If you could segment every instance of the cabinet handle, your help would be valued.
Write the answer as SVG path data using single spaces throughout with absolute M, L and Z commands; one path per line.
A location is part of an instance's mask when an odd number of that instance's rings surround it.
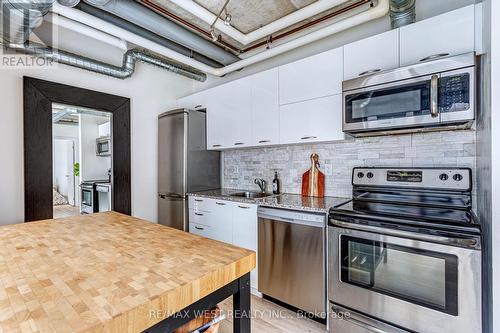
M 233 144 L 236 146 L 245 144 L 242 142 L 237 142 Z
M 222 205 L 220 206 L 226 205 L 226 203 L 218 202 L 215 203 L 218 205 Z
M 197 105 L 194 107 L 195 109 L 200 108 L 203 106 L 200 104 L 198 105 Z
M 250 209 L 250 207 L 246 206 L 244 206 L 238 205 L 239 208 L 246 209 Z
M 438 75 L 432 75 L 431 80 L 431 97 L 430 95 L 431 102 L 430 109 L 431 117 L 435 118 L 438 117 Z
M 436 54 L 428 56 L 419 60 L 421 62 L 422 62 L 438 58 L 444 57 L 449 55 L 449 53 L 438 53 L 440 54 Z
M 318 138 L 315 136 L 307 136 L 299 138 L 302 140 L 314 139 Z
M 197 202 L 202 202 L 205 200 L 201 199 L 193 199 Z
M 272 141 L 270 140 L 262 140 L 258 141 L 258 143 L 268 143 Z
M 204 230 L 204 228 L 196 226 L 195 225 L 195 229 L 200 230 Z
M 369 70 L 359 73 L 358 76 L 362 76 L 364 75 L 376 73 L 381 71 L 381 69 L 372 69 L 370 70 Z
M 199 213 L 195 213 L 195 215 L 200 216 L 204 216 L 204 214 Z
M 216 144 L 212 145 L 212 147 L 221 147 L 221 145 L 219 144 Z

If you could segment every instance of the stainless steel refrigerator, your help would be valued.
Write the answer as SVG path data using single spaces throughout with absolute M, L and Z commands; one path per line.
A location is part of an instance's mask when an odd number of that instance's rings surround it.
M 158 146 L 158 222 L 164 225 L 187 231 L 189 224 L 188 220 L 187 193 L 220 188 L 220 152 L 206 150 L 206 112 L 201 110 L 178 109 L 159 114 Z

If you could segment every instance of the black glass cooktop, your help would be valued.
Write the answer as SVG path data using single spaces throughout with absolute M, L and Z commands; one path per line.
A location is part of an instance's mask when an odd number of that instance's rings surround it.
M 467 210 L 427 206 L 420 206 L 403 204 L 387 203 L 354 200 L 332 209 L 331 212 L 335 211 L 342 212 L 348 212 L 366 216 L 383 216 L 400 220 L 402 219 L 421 220 L 428 221 L 433 223 L 452 224 L 461 224 L 466 225 L 472 223 L 471 211 Z
M 460 229 L 479 228 L 471 209 L 471 199 L 469 193 L 443 192 L 395 191 L 382 189 L 362 192 L 355 189 L 353 200 L 330 209 L 330 216 L 335 219 L 341 219 L 346 218 L 355 222 L 374 220 L 390 224 L 411 225 L 420 228 L 435 228 Z
M 377 191 L 361 192 L 355 190 L 354 197 L 355 201 L 364 201 L 375 202 L 392 203 L 412 205 L 464 209 L 470 209 L 471 207 L 470 195 L 465 193 L 439 192 L 400 191 L 382 190 Z

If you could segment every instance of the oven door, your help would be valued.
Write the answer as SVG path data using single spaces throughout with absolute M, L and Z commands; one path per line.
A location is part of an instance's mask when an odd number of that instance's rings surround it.
M 437 92 L 439 75 L 431 75 L 379 85 L 344 92 L 343 97 L 344 102 L 343 123 L 343 130 L 347 132 L 369 130 L 381 130 L 405 127 L 415 127 L 439 125 L 439 118 L 437 106 Z
M 82 186 L 81 189 L 81 213 L 84 214 L 90 214 L 94 213 L 94 192 L 93 188 L 84 186 Z
M 481 332 L 481 253 L 478 249 L 458 247 L 418 240 L 418 234 L 408 233 L 408 238 L 399 237 L 334 226 L 329 226 L 329 290 L 330 300 L 335 303 L 409 330 L 423 333 L 454 332 Z M 337 225 L 350 225 L 355 229 L 358 225 L 339 221 Z M 412 239 L 411 234 L 417 236 Z

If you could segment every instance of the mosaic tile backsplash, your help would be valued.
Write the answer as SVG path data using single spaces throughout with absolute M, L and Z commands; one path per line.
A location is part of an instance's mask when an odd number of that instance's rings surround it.
M 352 167 L 361 166 L 437 167 L 472 167 L 474 180 L 475 178 L 476 134 L 472 129 L 466 131 L 449 131 L 352 139 L 340 142 L 304 145 L 295 145 L 266 148 L 253 148 L 227 151 L 223 153 L 224 168 L 223 187 L 228 188 L 258 190 L 258 186 L 253 183 L 254 178 L 262 178 L 271 183 L 274 176 L 274 171 L 278 171 L 280 177 L 282 192 L 299 194 L 301 190 L 301 176 L 310 166 L 309 156 L 313 151 L 320 155 L 321 170 L 325 173 L 326 196 L 333 196 L 350 197 L 352 189 L 351 180 Z

